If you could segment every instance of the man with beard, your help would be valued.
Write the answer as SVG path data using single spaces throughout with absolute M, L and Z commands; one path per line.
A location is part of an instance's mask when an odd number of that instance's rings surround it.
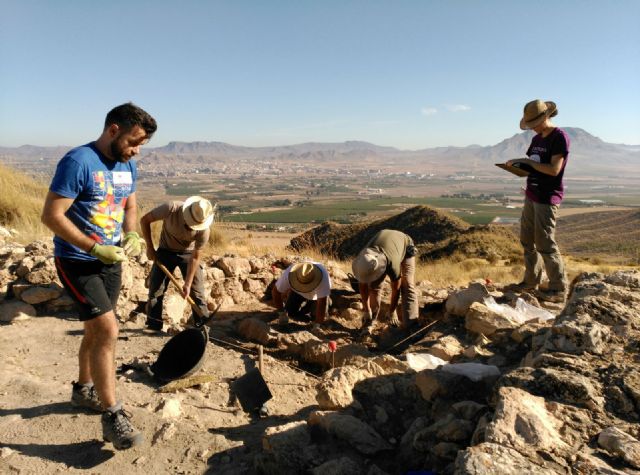
M 135 231 L 136 221 L 136 166 L 132 159 L 157 129 L 156 121 L 147 113 L 130 102 L 116 107 L 107 114 L 103 131 L 97 140 L 69 151 L 59 162 L 44 205 L 41 221 L 55 233 L 54 242 L 56 268 L 61 281 L 77 305 L 84 328 L 84 334 L 79 351 L 79 380 L 72 383 L 71 404 L 78 407 L 102 412 L 103 439 L 112 442 L 116 449 L 125 449 L 141 443 L 143 436 L 130 422 L 131 414 L 124 410 L 115 393 L 115 349 L 118 333 L 118 327 L 115 310 L 121 284 L 121 262 L 141 252 L 141 239 Z

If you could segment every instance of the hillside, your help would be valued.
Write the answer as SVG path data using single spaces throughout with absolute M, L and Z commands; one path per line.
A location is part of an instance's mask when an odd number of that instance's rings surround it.
M 587 213 L 568 216 L 559 219 L 557 231 L 559 244 L 564 252 L 577 257 L 616 260 L 621 263 L 636 265 L 640 264 L 640 210 L 624 210 Z
M 427 260 L 448 257 L 458 254 L 491 259 L 504 258 L 512 258 L 520 254 L 516 237 L 510 229 L 497 226 L 471 226 L 459 218 L 426 206 L 416 206 L 398 215 L 366 223 L 343 225 L 332 223 L 325 223 L 306 232 L 292 239 L 290 245 L 293 250 L 315 249 L 342 260 L 354 257 L 375 233 L 383 229 L 395 229 L 405 233 L 411 237 L 418 248 L 420 259 Z
M 38 236 L 39 231 L 45 233 L 45 227 L 40 222 L 40 217 L 47 190 L 46 185 L 20 172 L 4 166 L 0 164 L 0 220 L 0 226 L 16 229 L 19 233 L 27 233 L 30 237 Z

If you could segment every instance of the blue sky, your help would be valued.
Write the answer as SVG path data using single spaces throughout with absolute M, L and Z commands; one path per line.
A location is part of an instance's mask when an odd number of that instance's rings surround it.
M 78 0 L 0 0 L 0 145 L 77 145 L 97 138 L 108 109 L 131 99 L 156 117 L 160 126 L 150 146 L 160 146 L 172 141 L 218 141 L 251 146 L 362 140 L 409 150 L 439 146 L 491 145 L 518 132 L 523 103 L 535 98 L 557 101 L 556 125 L 580 127 L 608 142 L 640 144 L 640 1 L 565 0 L 533 1 L 496 0 L 348 1 L 292 1 L 112 0 L 106 2 Z

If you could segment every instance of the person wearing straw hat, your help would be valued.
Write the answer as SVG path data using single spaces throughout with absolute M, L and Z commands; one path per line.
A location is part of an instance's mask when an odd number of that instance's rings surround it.
M 534 290 L 540 299 L 555 302 L 564 302 L 567 288 L 567 280 L 562 257 L 555 239 L 555 229 L 558 210 L 564 196 L 564 173 L 569 155 L 570 140 L 566 132 L 554 125 L 550 120 L 558 114 L 556 104 L 550 101 L 534 100 L 525 104 L 520 126 L 521 130 L 533 130 L 535 134 L 526 153 L 527 157 L 507 161 L 506 165 L 511 167 L 515 163 L 525 163 L 533 169 L 527 177 L 524 205 L 521 217 L 520 239 L 524 250 L 525 270 L 523 280 L 511 287 L 521 290 Z M 538 289 L 542 279 L 543 267 L 549 280 L 547 290 Z
M 412 320 L 418 320 L 418 297 L 415 285 L 415 255 L 417 251 L 412 240 L 408 235 L 396 230 L 383 229 L 374 235 L 353 261 L 352 266 L 353 273 L 359 283 L 359 289 L 363 304 L 363 329 L 371 325 L 379 316 L 381 305 L 381 298 L 380 287 L 384 279 L 388 275 L 391 281 L 391 297 L 387 321 L 396 326 L 400 324 L 395 313 L 402 293 L 402 328 L 406 330 Z
M 192 196 L 183 202 L 175 201 L 162 204 L 149 212 L 142 217 L 140 223 L 146 246 L 147 257 L 154 262 L 149 279 L 149 287 L 146 325 L 150 330 L 162 331 L 162 311 L 164 294 L 168 284 L 168 277 L 156 263 L 161 263 L 172 273 L 176 267 L 180 268 L 184 283 L 182 293 L 185 298 L 190 295 L 206 319 L 209 313 L 206 303 L 203 274 L 200 263 L 202 250 L 208 241 L 210 233 L 210 227 L 214 221 L 215 207 L 207 200 L 199 196 Z M 150 224 L 161 219 L 163 223 L 157 251 L 153 243 Z M 196 313 L 193 309 L 192 318 L 196 321 Z
M 331 284 L 330 276 L 324 266 L 317 262 L 303 262 L 288 266 L 276 281 L 272 288 L 272 303 L 278 309 L 279 324 L 287 324 L 289 317 L 300 319 L 310 319 L 313 311 L 313 302 L 315 302 L 315 311 L 314 328 L 323 323 L 328 313 Z

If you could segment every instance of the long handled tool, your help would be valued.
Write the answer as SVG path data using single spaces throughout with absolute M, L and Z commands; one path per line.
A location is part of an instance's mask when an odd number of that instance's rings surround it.
M 154 264 L 158 266 L 166 275 L 176 287 L 182 295 L 182 287 L 180 283 L 176 278 L 163 264 L 158 261 L 154 261 Z M 198 316 L 200 320 L 200 324 L 204 322 L 206 319 L 200 308 L 194 302 L 190 295 L 186 295 L 185 298 L 195 312 Z

